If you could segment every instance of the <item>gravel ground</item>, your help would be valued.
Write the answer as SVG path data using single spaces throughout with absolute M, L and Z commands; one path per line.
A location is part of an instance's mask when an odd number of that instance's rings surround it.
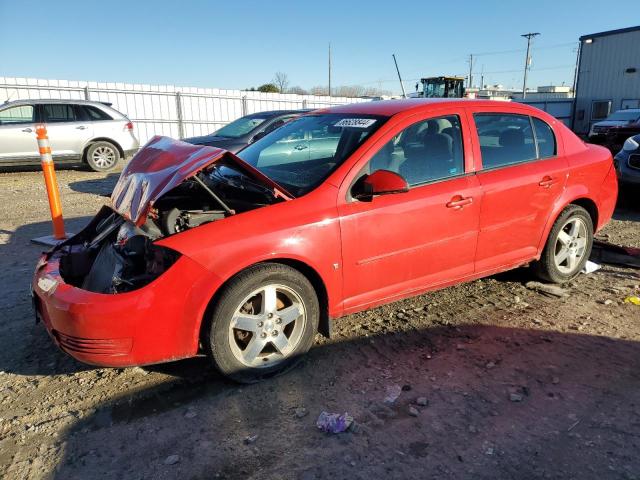
M 46 198 L 40 172 L 0 172 L 0 266 L 2 273 L 0 340 L 0 478 L 122 479 L 299 478 L 303 479 L 454 478 L 640 479 L 640 307 L 622 302 L 629 294 L 640 294 L 640 271 L 606 266 L 593 274 L 580 276 L 567 286 L 567 297 L 546 296 L 524 286 L 531 275 L 524 269 L 438 291 L 338 320 L 332 341 L 320 338 L 301 366 L 288 374 L 257 385 L 239 386 L 220 377 L 203 358 L 146 368 L 102 369 L 81 365 L 56 349 L 41 325 L 35 325 L 27 288 L 39 250 L 28 239 L 50 233 Z M 58 175 L 68 231 L 77 231 L 105 201 L 118 176 L 63 169 Z M 621 205 L 603 235 L 611 242 L 640 247 L 640 210 Z M 318 431 L 314 423 L 321 411 L 350 413 L 357 423 L 353 431 L 332 436 Z M 383 403 L 389 391 L 402 388 L 396 402 Z

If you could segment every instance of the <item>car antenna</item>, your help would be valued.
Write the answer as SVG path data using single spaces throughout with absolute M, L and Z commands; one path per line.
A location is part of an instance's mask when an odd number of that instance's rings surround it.
M 234 215 L 236 212 L 228 207 L 226 203 L 207 186 L 196 174 L 193 178 L 196 182 L 200 184 L 203 188 L 223 209 L 228 215 Z

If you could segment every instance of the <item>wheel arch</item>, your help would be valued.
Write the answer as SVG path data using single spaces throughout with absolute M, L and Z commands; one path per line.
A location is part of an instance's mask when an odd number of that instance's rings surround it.
M 582 197 L 573 200 L 569 204 L 577 205 L 585 209 L 589 214 L 591 218 L 593 226 L 594 232 L 598 228 L 599 214 L 597 204 L 591 199 L 587 197 Z
M 573 192 L 575 193 L 573 195 L 564 197 L 555 204 L 553 212 L 548 218 L 544 233 L 540 241 L 538 248 L 538 253 L 537 257 L 539 258 L 545 246 L 552 227 L 556 220 L 569 205 L 576 205 L 585 209 L 588 213 L 592 221 L 594 232 L 596 232 L 598 228 L 598 222 L 600 218 L 600 214 L 597 204 L 586 191 Z
M 286 257 L 281 257 L 253 263 L 245 266 L 231 275 L 222 282 L 210 298 L 200 322 L 199 334 L 200 342 L 204 345 L 206 335 L 212 315 L 212 311 L 218 301 L 223 291 L 230 281 L 239 274 L 257 265 L 276 264 L 284 265 L 296 270 L 307 278 L 316 292 L 320 309 L 320 316 L 318 328 L 318 332 L 328 338 L 331 336 L 331 321 L 329 313 L 328 293 L 325 282 L 317 270 L 308 264 L 300 260 Z
M 106 137 L 96 137 L 88 141 L 85 145 L 82 152 L 82 161 L 87 164 L 87 153 L 92 144 L 102 141 L 107 142 L 113 144 L 117 148 L 120 155 L 121 159 L 123 159 L 125 155 L 122 146 L 116 141 L 110 138 Z

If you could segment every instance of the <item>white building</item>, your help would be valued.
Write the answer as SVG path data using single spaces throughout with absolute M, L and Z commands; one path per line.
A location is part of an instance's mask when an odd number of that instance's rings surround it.
M 605 118 L 612 112 L 627 108 L 640 108 L 640 26 L 597 33 L 580 37 L 580 48 L 575 107 L 572 123 L 574 131 L 583 134 L 588 132 L 592 124 Z

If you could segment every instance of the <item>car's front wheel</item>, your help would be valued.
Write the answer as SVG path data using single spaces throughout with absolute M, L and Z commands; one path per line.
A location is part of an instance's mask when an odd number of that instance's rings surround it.
M 218 369 L 224 374 L 239 382 L 251 383 L 276 374 L 292 367 L 312 346 L 319 320 L 319 304 L 314 288 L 306 277 L 298 271 L 285 265 L 272 263 L 266 263 L 251 267 L 235 276 L 220 293 L 209 322 L 208 341 L 209 351 Z
M 583 269 L 590 255 L 593 242 L 593 223 L 589 214 L 585 209 L 577 205 L 569 205 L 557 218 L 551 230 L 540 260 L 534 264 L 535 273 L 542 279 L 554 283 L 561 283 L 571 280 Z
M 116 166 L 120 158 L 120 154 L 118 148 L 110 142 L 102 141 L 91 144 L 87 150 L 86 157 L 86 161 L 89 167 L 94 171 L 99 172 L 103 172 L 111 170 Z

